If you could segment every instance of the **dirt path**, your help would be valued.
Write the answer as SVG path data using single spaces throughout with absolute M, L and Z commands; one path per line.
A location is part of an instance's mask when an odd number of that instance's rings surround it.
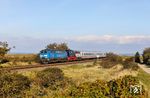
M 150 74 L 150 67 L 148 67 L 144 64 L 138 64 L 138 66 L 144 70 L 146 72 Z

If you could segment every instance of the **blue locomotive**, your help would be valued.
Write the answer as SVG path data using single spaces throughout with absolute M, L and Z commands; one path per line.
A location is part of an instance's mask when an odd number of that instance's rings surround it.
M 49 63 L 59 61 L 69 61 L 76 60 L 75 52 L 72 50 L 57 50 L 45 49 L 41 51 L 40 52 L 40 57 L 41 63 Z

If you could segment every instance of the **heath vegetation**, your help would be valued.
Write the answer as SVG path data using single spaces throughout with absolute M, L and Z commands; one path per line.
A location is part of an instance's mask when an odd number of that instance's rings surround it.
M 143 81 L 141 75 L 137 76 L 138 72 L 133 70 L 125 69 L 121 70 L 123 66 L 119 65 L 114 66 L 111 68 L 107 68 L 99 67 L 99 61 L 97 61 L 97 64 L 93 63 L 81 64 L 77 65 L 63 66 L 59 68 L 58 67 L 48 68 L 45 69 L 40 71 L 34 71 L 30 72 L 29 70 L 29 75 L 25 74 L 20 73 L 11 73 L 7 71 L 1 71 L 0 76 L 0 81 L 1 79 L 0 85 L 1 89 L 1 96 L 9 98 L 14 97 L 27 97 L 38 98 L 36 97 L 44 98 L 48 97 L 57 98 L 66 98 L 70 97 L 79 98 L 92 97 L 96 98 L 101 97 L 105 98 L 124 97 L 132 97 L 143 98 L 147 96 L 147 86 L 148 84 Z M 142 87 L 142 91 L 141 93 L 137 95 L 130 93 L 130 85 L 142 85 L 144 84 Z M 116 77 L 116 74 L 121 75 Z M 92 66 L 88 67 L 86 67 L 90 65 Z

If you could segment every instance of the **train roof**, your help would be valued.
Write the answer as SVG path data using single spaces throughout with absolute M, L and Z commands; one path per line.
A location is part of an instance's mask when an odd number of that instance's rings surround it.
M 105 52 L 99 51 L 81 51 L 79 52 L 86 53 L 103 53 Z
M 39 52 L 46 51 L 68 51 L 72 49 L 63 50 L 61 50 L 57 49 L 59 50 L 51 49 L 44 49 Z M 72 51 L 73 51 L 74 50 L 72 50 Z

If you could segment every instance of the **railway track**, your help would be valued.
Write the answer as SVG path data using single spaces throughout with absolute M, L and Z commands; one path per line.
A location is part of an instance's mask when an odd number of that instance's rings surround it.
M 91 59 L 93 60 L 85 60 L 79 61 L 65 62 L 60 62 L 48 64 L 44 64 L 30 65 L 20 66 L 8 67 L 4 67 L 0 68 L 2 70 L 6 70 L 13 71 L 17 70 L 18 72 L 18 70 L 27 69 L 38 68 L 42 67 L 40 68 L 45 67 L 55 66 L 68 65 L 72 64 L 83 63 L 92 62 L 96 59 Z

